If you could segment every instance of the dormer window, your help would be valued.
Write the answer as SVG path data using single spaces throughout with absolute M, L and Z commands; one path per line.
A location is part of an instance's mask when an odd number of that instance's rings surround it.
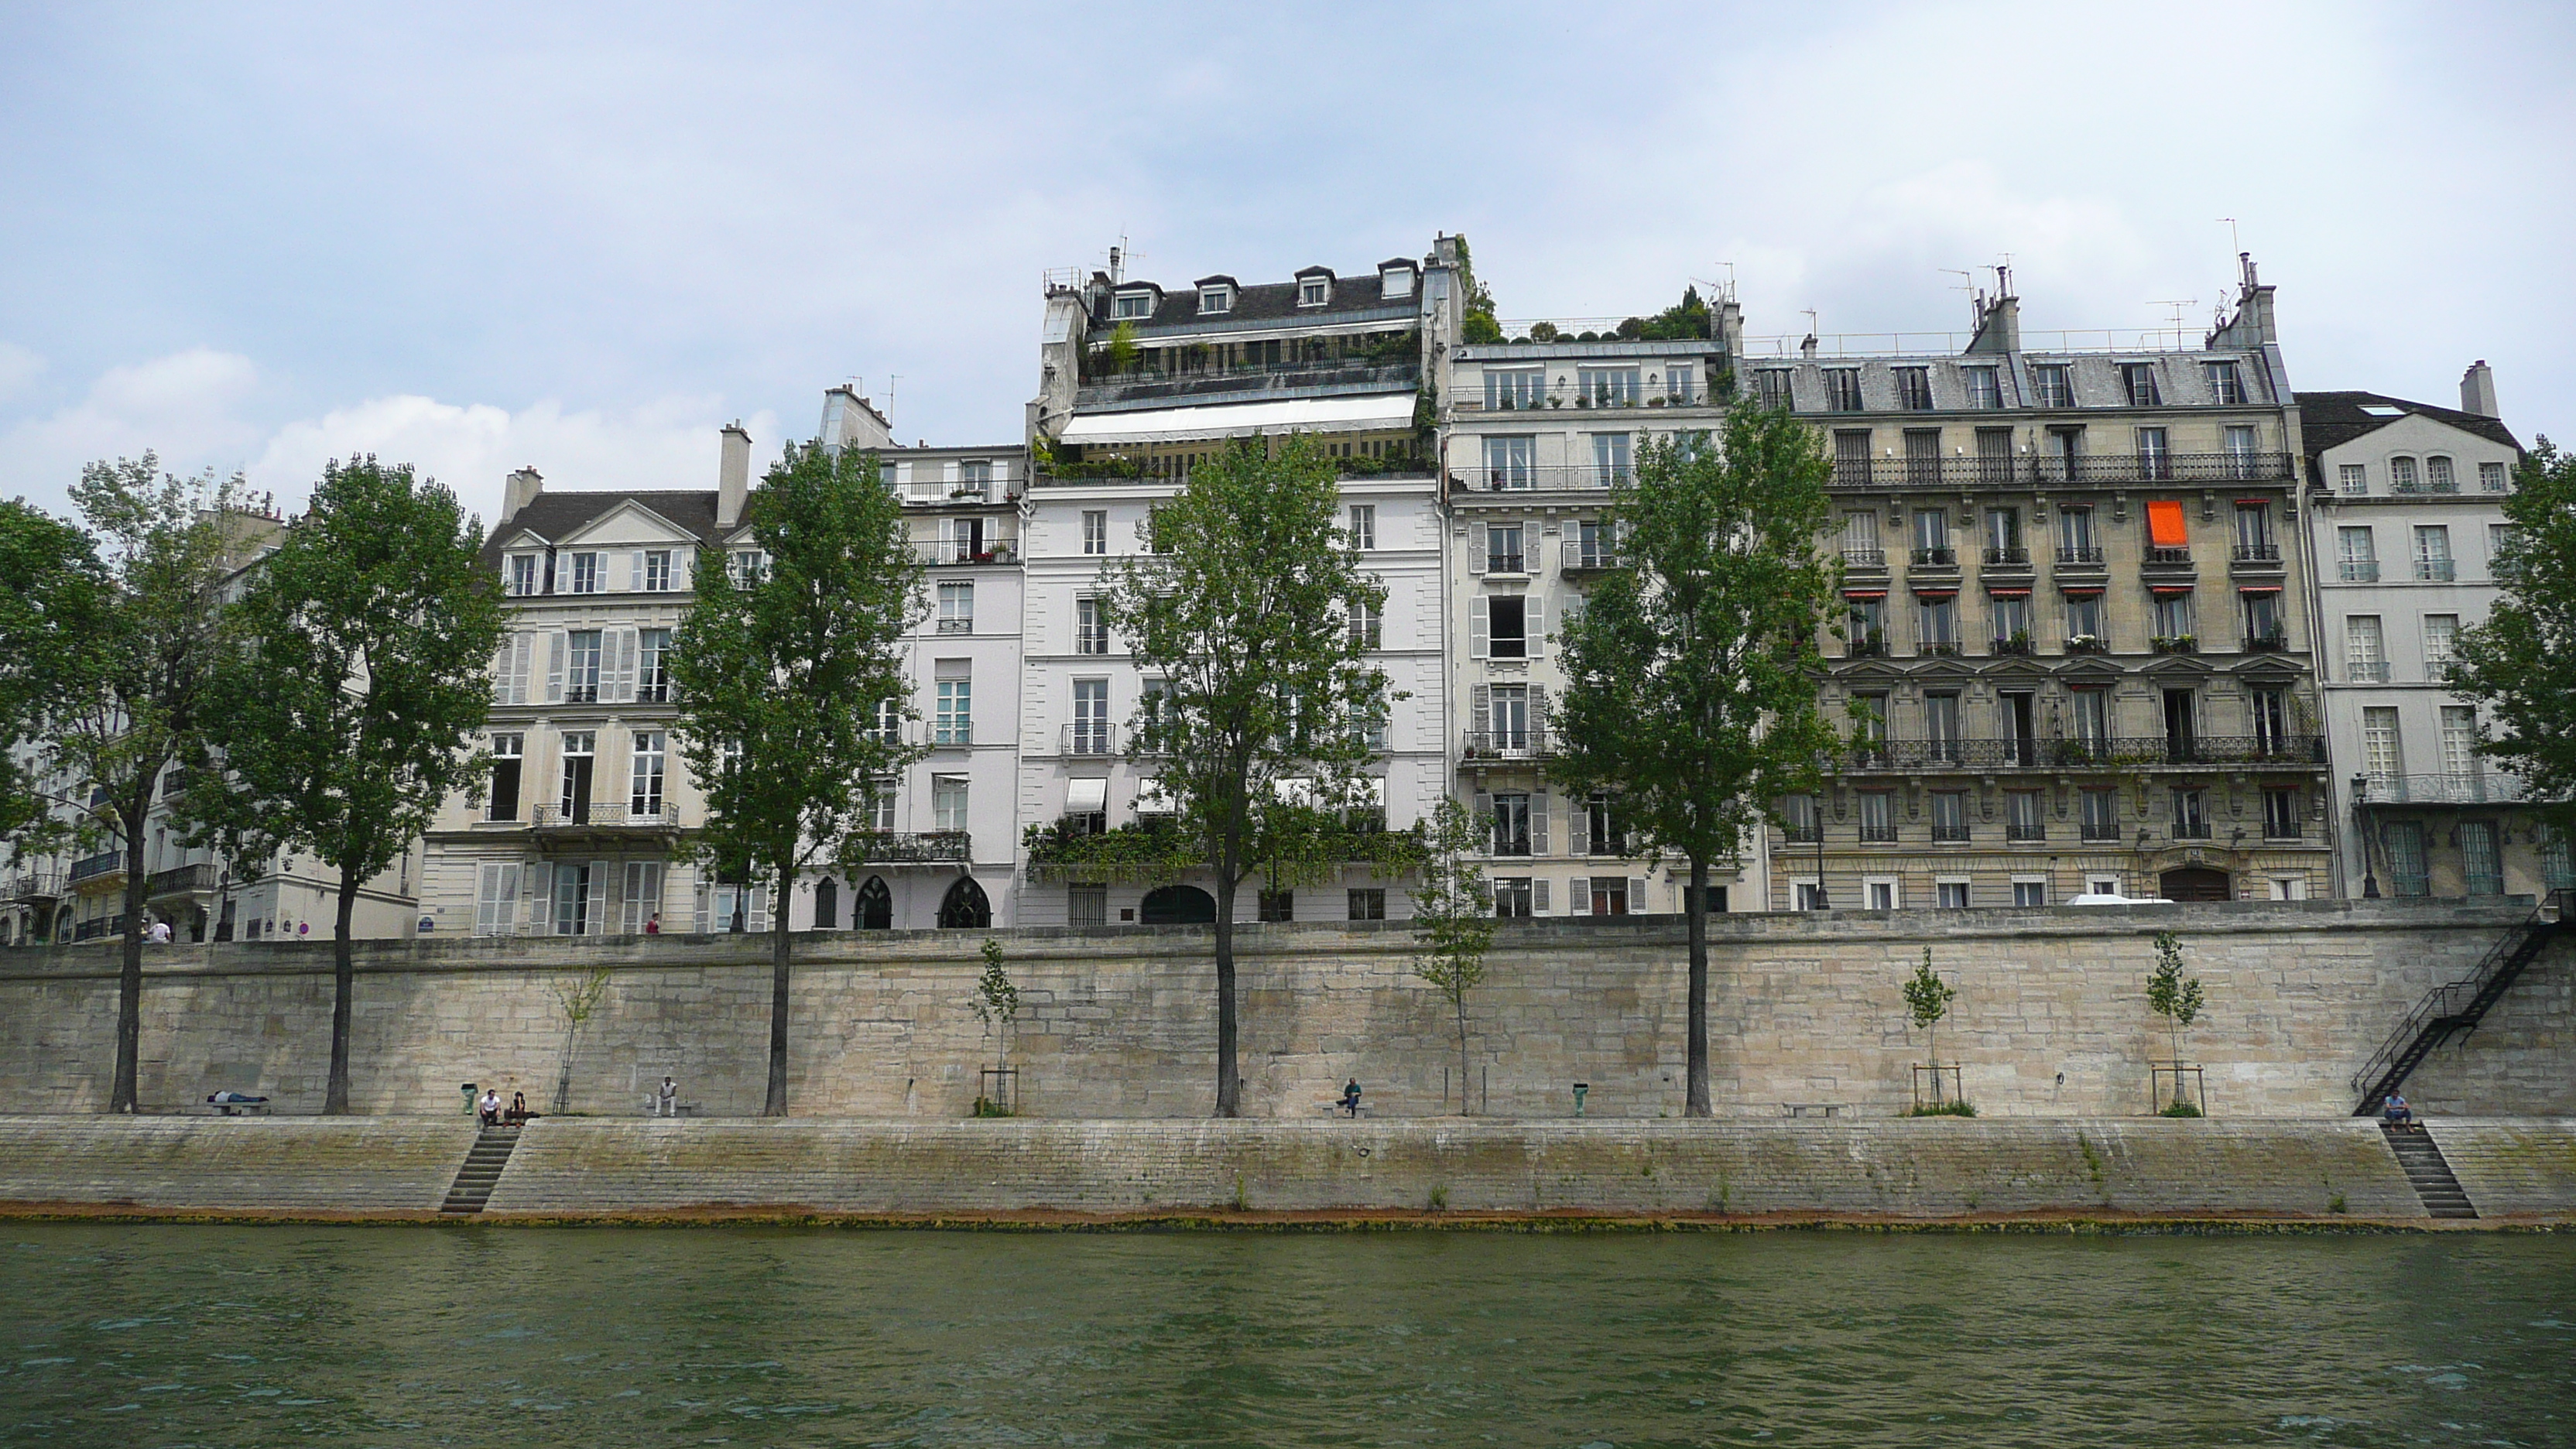
M 505 582 L 505 594 L 514 597 L 534 596 L 538 591 L 538 559 L 535 554 L 512 554 L 506 559 Z
M 1117 293 L 1113 300 L 1113 318 L 1120 320 L 1140 320 L 1150 318 L 1154 310 L 1154 293 L 1148 289 Z
M 1411 296 L 1414 290 L 1415 271 L 1409 266 L 1383 268 L 1381 272 L 1381 293 L 1383 298 L 1391 300 Z
M 1326 305 L 1330 301 L 1331 281 L 1330 277 L 1309 277 L 1299 281 L 1298 306 L 1305 307 Z
M 1199 295 L 1199 310 L 1202 315 L 1215 315 L 1228 313 L 1232 310 L 1233 294 L 1230 288 L 1221 285 L 1201 288 Z

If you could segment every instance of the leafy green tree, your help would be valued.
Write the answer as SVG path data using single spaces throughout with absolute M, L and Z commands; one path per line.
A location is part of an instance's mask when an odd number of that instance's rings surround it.
M 1257 868 L 1313 858 L 1341 833 L 1341 810 L 1355 801 L 1358 769 L 1373 757 L 1364 726 L 1383 711 L 1387 678 L 1367 660 L 1367 643 L 1348 623 L 1353 604 L 1382 608 L 1386 589 L 1359 569 L 1360 555 L 1339 523 L 1335 466 L 1310 443 L 1294 438 L 1273 458 L 1259 439 L 1220 450 L 1150 517 L 1150 553 L 1121 559 L 1104 570 L 1101 599 L 1108 627 L 1127 639 L 1136 664 L 1164 684 L 1132 731 L 1136 759 L 1153 762 L 1175 809 L 1178 831 L 1216 876 L 1217 1116 L 1240 1115 L 1234 938 L 1236 888 Z
M 34 766 L 41 752 L 31 748 L 46 727 L 52 706 L 77 690 L 100 642 L 98 613 L 107 585 L 92 542 L 81 530 L 19 500 L 0 502 L 0 863 L 14 864 L 26 855 L 58 847 L 70 834 L 70 826 Z
M 1831 518 L 1825 485 L 1831 467 L 1815 429 L 1746 400 L 1730 408 L 1718 438 L 1651 442 L 1641 450 L 1634 480 L 1611 495 L 1627 569 L 1607 576 L 1561 626 L 1568 683 L 1557 716 L 1561 753 L 1551 772 L 1573 792 L 1615 790 L 1634 834 L 1648 850 L 1689 862 L 1687 1114 L 1709 1115 L 1706 900 L 1712 863 L 1734 854 L 1788 794 L 1812 790 L 1835 736 L 1817 708 L 1820 628 L 1839 582 L 1840 564 L 1821 555 L 1817 541 Z
M 2494 572 L 2505 588 L 2483 624 L 2461 632 L 2452 687 L 2481 700 L 2501 729 L 2479 749 L 2522 777 L 2543 815 L 2562 836 L 2576 835 L 2576 458 L 2542 437 L 2515 471 L 2513 490 L 2502 503 L 2510 528 Z
M 1000 940 L 988 937 L 982 944 L 980 953 L 984 966 L 970 1004 L 982 1025 L 995 1036 L 997 1072 L 1007 1068 L 1008 1038 L 1020 1007 L 1020 993 L 1005 968 L 1005 956 Z M 977 1115 L 1003 1115 L 1016 1107 L 1016 1093 L 1007 1101 L 988 1101 L 978 1094 Z
M 1937 1025 L 1947 1014 L 1957 991 L 1933 972 L 1931 947 L 1925 946 L 1920 964 L 1902 988 L 1910 1019 L 1915 1028 L 1927 1030 L 1927 1056 L 1935 1071 L 1935 1091 L 1938 1096 Z
M 924 565 L 908 541 L 900 503 L 883 483 L 876 454 L 815 444 L 791 445 L 748 501 L 744 517 L 765 563 L 742 578 L 713 565 L 698 572 L 696 605 L 676 634 L 672 664 L 681 752 L 705 797 L 706 819 L 693 853 L 722 876 L 774 882 L 771 946 L 773 977 L 765 1115 L 786 1116 L 790 975 L 789 904 L 802 869 L 853 852 L 873 823 L 876 791 L 925 750 L 901 740 L 900 722 L 917 719 L 905 673 L 901 640 L 925 614 Z
M 1413 924 L 1417 943 L 1414 973 L 1441 993 L 1453 1008 L 1458 1040 L 1461 1108 L 1465 1115 L 1470 1066 L 1466 996 L 1485 979 L 1494 930 L 1492 902 L 1484 874 L 1472 857 L 1479 848 L 1478 821 L 1452 797 L 1443 794 L 1435 808 L 1426 839 L 1426 856 L 1413 897 Z
M 348 1113 L 353 986 L 353 914 L 363 884 L 401 859 L 451 793 L 478 796 L 486 760 L 474 747 L 492 698 L 488 669 L 505 631 L 499 583 L 479 561 L 483 533 L 450 490 L 371 456 L 327 464 L 307 511 L 254 573 L 222 624 L 223 650 L 205 726 L 221 767 L 199 773 L 178 808 L 198 840 L 230 855 L 266 845 L 310 857 L 337 874 L 332 1029 L 324 1113 Z
M 2170 931 L 2158 933 L 2152 940 L 2159 960 L 2148 981 L 2147 996 L 2152 1011 L 2168 1020 L 2175 1070 L 2175 1105 L 2182 1105 L 2184 1101 L 2180 1072 L 2179 1035 L 2192 1024 L 2204 1006 L 2203 988 L 2197 978 L 2186 978 L 2178 937 Z
M 1461 340 L 1469 344 L 1496 344 L 1506 340 L 1497 318 L 1495 302 L 1491 291 L 1476 278 L 1467 239 L 1461 234 L 1455 238 L 1462 309 Z M 1548 330 L 1549 337 L 1556 335 L 1553 325 L 1542 323 Z M 1543 340 L 1535 328 L 1531 334 L 1534 340 Z
M 37 736 L 35 775 L 85 786 L 75 836 L 83 847 L 112 843 L 124 854 L 123 932 L 111 1112 L 136 1111 L 144 916 L 149 890 L 145 849 L 152 808 L 173 769 L 196 771 L 204 765 L 206 706 L 218 652 L 217 625 L 225 580 L 256 546 L 248 520 L 234 505 L 240 479 L 180 478 L 161 472 L 155 454 L 88 464 L 71 492 L 100 561 L 85 645 L 68 660 Z

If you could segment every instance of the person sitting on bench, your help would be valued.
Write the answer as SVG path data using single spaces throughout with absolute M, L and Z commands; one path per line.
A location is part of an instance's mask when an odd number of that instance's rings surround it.
M 2387 1124 L 2395 1126 L 2410 1126 L 2415 1122 L 2411 1106 L 2401 1094 L 2392 1092 L 2384 1099 L 2383 1118 Z
M 1349 1116 L 1355 1119 L 1360 1106 L 1362 1090 L 1354 1077 L 1346 1083 L 1338 1104 Z

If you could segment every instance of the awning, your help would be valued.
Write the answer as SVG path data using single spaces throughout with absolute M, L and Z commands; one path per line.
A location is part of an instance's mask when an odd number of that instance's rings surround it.
M 2188 541 L 2183 505 L 2179 500 L 2154 500 L 2147 504 L 2148 519 L 2152 546 L 2167 548 L 2187 547 Z
M 2068 597 L 2099 597 L 2105 592 L 2102 586 L 2070 586 L 2062 588 L 2062 593 Z
M 1105 811 L 1108 782 L 1106 778 L 1076 779 L 1068 781 L 1066 813 L 1092 813 Z
M 1918 589 L 1914 591 L 1918 599 L 1926 601 L 1941 601 L 1956 597 L 1957 589 Z
M 1277 433 L 1311 432 L 1340 433 L 1410 428 L 1415 411 L 1416 394 L 1404 393 L 1279 400 L 1263 402 L 1078 415 L 1065 425 L 1059 441 L 1070 444 L 1148 443 L 1248 436 L 1258 432 Z
M 2262 594 L 2279 593 L 2283 591 L 2280 585 L 2246 585 L 2238 587 L 2240 594 Z
M 2261 498 L 2239 498 L 2233 501 L 2236 507 L 2243 508 L 2268 507 L 2272 500 Z
M 2156 596 L 2176 596 L 2192 594 L 2195 590 L 2190 586 L 2150 586 L 2150 593 Z
M 1887 597 L 1887 590 L 1846 590 L 1846 598 L 1850 600 L 1879 600 Z
M 1311 807 L 1317 803 L 1318 792 L 1312 779 L 1305 777 L 1277 777 L 1272 781 L 1275 797 L 1283 803 Z
M 1139 814 L 1168 814 L 1174 812 L 1175 804 L 1163 791 L 1159 777 L 1143 777 L 1138 780 L 1134 810 Z
M 1991 588 L 1988 591 L 1991 598 L 2021 598 L 2028 597 L 2032 590 L 2026 587 L 2015 587 L 2013 588 Z
M 1385 780 L 1381 777 L 1364 777 L 1356 781 L 1358 803 L 1383 809 L 1385 801 Z

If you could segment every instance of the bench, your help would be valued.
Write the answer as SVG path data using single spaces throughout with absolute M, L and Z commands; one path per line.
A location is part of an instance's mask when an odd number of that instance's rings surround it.
M 1829 1119 L 1837 1116 L 1839 1112 L 1846 1109 L 1848 1104 L 1825 1102 L 1805 1102 L 1801 1103 L 1783 1102 L 1781 1106 L 1785 1115 L 1794 1118 L 1815 1114 Z
M 671 1117 L 694 1117 L 702 1115 L 702 1104 L 694 1101 L 675 1101 Z M 649 1118 L 657 1118 L 663 1116 L 658 1098 L 647 1097 L 643 1109 L 643 1115 Z
M 270 1115 L 271 1107 L 268 1101 L 263 1099 L 256 1101 L 209 1101 L 204 1103 L 209 1115 L 219 1116 Z
M 1342 1103 L 1336 1099 L 1323 1104 L 1323 1115 L 1330 1117 L 1346 1116 Z M 1373 1109 L 1363 1101 L 1357 1111 L 1357 1116 L 1361 1118 L 1373 1117 Z

